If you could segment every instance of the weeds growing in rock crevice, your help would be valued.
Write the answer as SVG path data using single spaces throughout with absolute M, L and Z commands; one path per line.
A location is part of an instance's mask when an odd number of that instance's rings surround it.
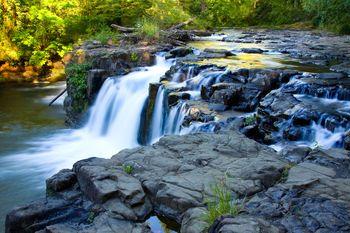
M 202 216 L 204 221 L 208 224 L 208 228 L 213 224 L 215 220 L 221 216 L 227 215 L 236 216 L 243 210 L 243 204 L 238 204 L 237 200 L 233 200 L 232 196 L 231 191 L 227 188 L 225 180 L 221 180 L 221 181 L 212 186 L 211 188 L 213 196 L 205 200 L 205 204 L 207 205 L 207 212 Z
M 124 172 L 126 172 L 128 174 L 132 174 L 134 170 L 134 167 L 131 165 L 125 165 L 124 163 L 123 168 Z
M 256 124 L 259 119 L 259 116 L 256 114 L 254 114 L 250 116 L 244 118 L 244 126 L 248 126 Z

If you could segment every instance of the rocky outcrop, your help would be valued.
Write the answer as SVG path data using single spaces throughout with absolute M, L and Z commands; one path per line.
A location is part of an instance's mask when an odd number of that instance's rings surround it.
M 15 209 L 7 215 L 6 226 L 7 232 L 93 232 L 97 229 L 103 229 L 107 232 L 152 232 L 146 221 L 149 215 L 158 215 L 180 224 L 182 233 L 206 232 L 209 226 L 203 220 L 203 215 L 206 211 L 205 199 L 212 195 L 211 186 L 224 177 L 226 186 L 236 199 L 246 199 L 243 211 L 237 216 L 222 216 L 210 227 L 209 232 L 296 232 L 300 231 L 317 232 L 346 232 L 350 230 L 350 218 L 349 173 L 350 159 L 349 154 L 342 150 L 309 150 L 301 153 L 291 149 L 283 155 L 300 154 L 300 159 L 292 160 L 298 164 L 290 164 L 271 149 L 257 143 L 234 131 L 224 131 L 218 134 L 198 134 L 182 136 L 169 136 L 162 139 L 156 145 L 125 150 L 109 159 L 91 158 L 77 162 L 71 170 L 63 170 L 47 181 L 47 187 L 50 192 L 45 199 Z M 126 172 L 125 166 L 133 167 L 132 171 Z
M 108 225 L 113 229 L 120 229 L 126 224 L 131 229 L 146 229 L 143 224 L 136 223 L 147 219 L 150 214 L 156 214 L 176 222 L 183 227 L 183 232 L 193 232 L 200 228 L 198 216 L 206 209 L 192 209 L 205 207 L 205 198 L 212 195 L 211 186 L 223 177 L 227 177 L 227 185 L 237 198 L 249 197 L 272 186 L 281 179 L 282 173 L 287 163 L 281 160 L 277 154 L 272 150 L 255 142 L 236 132 L 231 131 L 224 133 L 211 135 L 207 134 L 199 134 L 183 136 L 171 136 L 161 139 L 159 143 L 151 146 L 122 151 L 111 159 L 92 158 L 80 161 L 75 164 L 72 170 L 64 170 L 51 178 L 47 182 L 50 192 L 46 199 L 15 209 L 8 215 L 6 225 L 7 232 L 33 232 L 41 230 L 45 232 L 59 232 L 65 230 L 69 232 L 76 232 L 82 229 L 96 229 L 103 222 L 110 222 L 114 225 Z M 129 166 L 133 168 L 132 173 L 128 174 L 123 167 Z
M 109 46 L 98 44 L 91 44 L 87 43 L 80 47 L 76 48 L 72 54 L 71 63 L 82 64 L 89 64 L 85 77 L 78 77 L 83 80 L 70 82 L 74 77 L 67 76 L 67 90 L 68 95 L 65 100 L 64 105 L 66 113 L 66 123 L 73 127 L 78 127 L 84 124 L 87 107 L 93 103 L 97 94 L 103 83 L 109 76 L 118 76 L 126 74 L 136 67 L 153 65 L 155 61 L 155 57 L 154 53 L 162 49 L 157 46 L 142 47 L 128 46 L 121 47 Z

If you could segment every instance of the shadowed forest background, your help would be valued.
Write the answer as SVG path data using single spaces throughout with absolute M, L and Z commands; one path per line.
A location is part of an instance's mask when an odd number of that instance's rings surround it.
M 73 44 L 88 40 L 98 40 L 104 43 L 118 43 L 118 33 L 110 27 L 111 23 L 127 26 L 137 27 L 140 35 L 150 39 L 157 39 L 158 31 L 180 22 L 194 18 L 194 22 L 189 27 L 200 29 L 210 29 L 224 27 L 264 26 L 271 27 L 286 25 L 290 27 L 305 28 L 315 27 L 332 31 L 341 34 L 350 33 L 350 0 L 214 0 L 98 0 L 2 0 L 0 11 L 0 65 L 3 65 L 2 69 L 11 69 L 11 67 L 27 67 L 24 73 L 24 77 L 47 76 L 50 71 L 53 79 L 58 78 L 63 75 L 62 63 L 54 63 L 60 61 L 66 52 L 72 49 Z M 0 80 L 6 78 L 0 76 Z

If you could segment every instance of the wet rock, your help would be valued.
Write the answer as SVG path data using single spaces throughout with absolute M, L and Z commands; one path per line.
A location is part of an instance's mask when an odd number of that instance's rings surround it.
M 260 89 L 254 86 L 251 86 L 247 85 L 242 88 L 242 91 L 239 97 L 238 104 L 233 106 L 233 109 L 238 111 L 247 112 L 251 112 L 255 110 L 258 105 L 261 98 L 263 97 L 262 92 Z
M 203 215 L 207 212 L 205 208 L 192 208 L 185 212 L 183 218 L 181 225 L 181 229 L 180 232 L 183 233 L 206 233 L 207 223 L 202 220 L 203 219 Z
M 204 123 L 212 121 L 216 118 L 215 117 L 214 115 L 210 113 L 206 113 L 201 110 L 201 109 L 191 106 L 188 111 L 188 113 L 185 117 L 182 125 L 186 127 L 191 126 L 189 125 L 193 122 L 200 122 Z
M 65 170 L 62 170 L 53 176 L 46 180 L 46 185 L 47 189 L 57 192 L 72 187 L 76 182 L 77 181 L 76 176 L 74 172 L 68 169 L 63 169 Z
M 168 102 L 169 106 L 176 106 L 174 105 L 178 104 L 179 100 L 188 100 L 192 97 L 191 96 L 189 93 L 185 92 L 171 92 L 170 94 L 169 92 L 168 98 Z
M 346 62 L 336 65 L 331 66 L 331 70 L 337 72 L 342 72 L 348 75 L 349 77 L 350 75 L 350 62 Z
M 183 57 L 193 52 L 191 48 L 185 47 L 178 47 L 176 48 L 175 48 L 169 51 L 169 54 L 172 56 L 170 57 L 166 57 L 168 58 L 179 57 Z
M 211 102 L 216 103 L 221 103 L 225 105 L 230 106 L 236 105 L 240 96 L 242 91 L 240 87 L 231 87 L 233 88 L 224 89 L 220 89 L 214 90 L 214 92 L 210 99 Z
M 201 52 L 198 56 L 199 59 L 208 59 L 223 58 L 227 57 L 226 53 L 219 53 L 205 52 Z
M 311 148 L 304 146 L 286 146 L 286 147 L 282 149 L 279 153 L 280 155 L 289 161 L 293 163 L 299 163 L 303 161 L 310 153 L 312 151 Z
M 350 137 L 349 132 L 347 132 L 344 137 L 344 149 L 349 150 L 350 150 Z
M 87 218 L 87 211 L 84 210 L 80 202 L 74 202 L 66 201 L 62 199 L 53 198 L 49 198 L 36 201 L 26 206 L 16 208 L 7 215 L 5 224 L 6 232 L 11 233 L 33 232 L 33 233 L 42 229 L 49 225 L 52 225 L 57 223 L 66 221 L 73 222 L 84 222 Z
M 244 53 L 260 54 L 264 52 L 265 52 L 265 51 L 259 48 L 243 48 L 242 51 Z
M 88 71 L 87 82 L 87 95 L 90 102 L 91 103 L 93 102 L 99 91 L 104 81 L 108 76 L 108 72 L 106 70 L 100 69 L 93 69 Z
M 209 229 L 209 233 L 219 233 L 223 232 L 232 233 L 263 233 L 267 232 L 272 233 L 280 233 L 281 231 L 276 227 L 272 225 L 268 222 L 260 218 L 251 217 L 249 216 L 241 215 L 236 217 L 228 216 L 223 216 L 217 219 L 214 223 Z
M 226 56 L 230 56 L 234 55 L 231 51 L 224 49 L 223 49 L 208 48 L 204 49 L 204 52 L 207 53 L 221 54 L 225 54 Z
M 112 218 L 107 215 L 108 214 L 103 213 L 93 218 L 93 223 L 84 225 L 58 224 L 49 226 L 45 229 L 44 233 L 77 233 L 81 232 L 88 233 L 104 232 L 113 233 L 151 233 L 150 227 L 145 223 L 135 223 L 128 221 Z

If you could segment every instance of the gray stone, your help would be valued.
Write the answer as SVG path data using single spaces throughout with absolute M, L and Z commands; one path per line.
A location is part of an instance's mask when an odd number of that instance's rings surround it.
M 46 180 L 46 185 L 47 189 L 58 192 L 71 187 L 75 184 L 77 180 L 74 172 L 68 169 L 63 169 L 65 170 L 62 170 L 50 178 Z

